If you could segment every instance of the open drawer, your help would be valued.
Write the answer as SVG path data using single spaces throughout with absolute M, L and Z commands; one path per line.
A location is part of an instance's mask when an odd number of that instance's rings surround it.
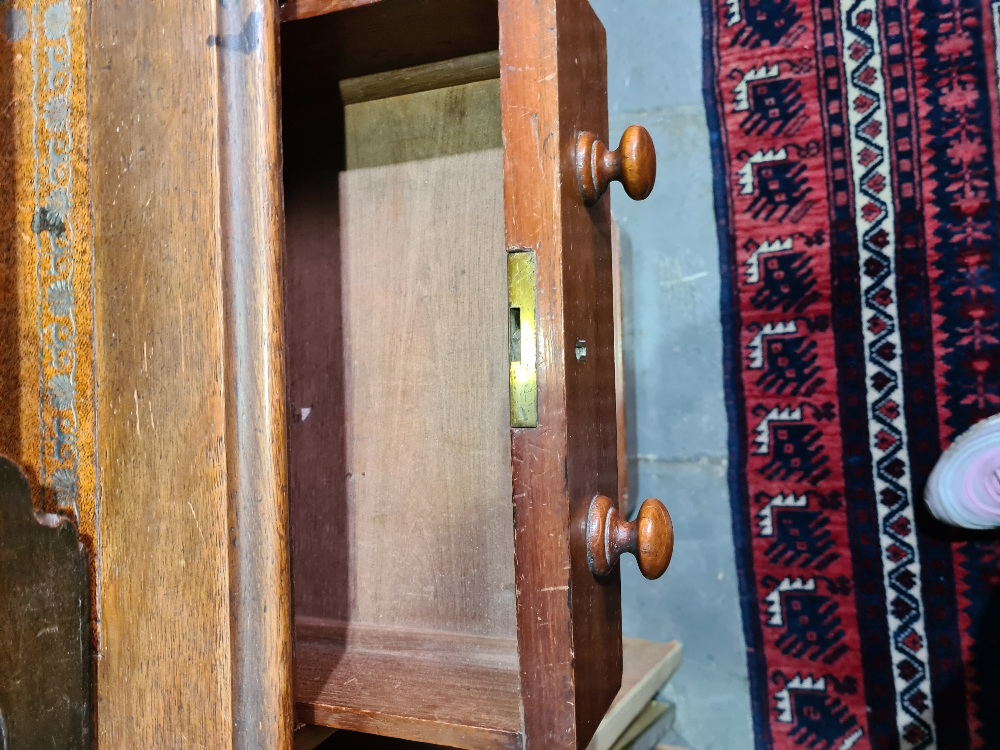
M 285 5 L 281 44 L 286 253 L 285 314 L 296 712 L 306 722 L 470 748 L 573 748 L 587 745 L 621 680 L 621 610 L 616 548 L 640 547 L 643 571 L 658 576 L 668 561 L 673 539 L 668 516 L 654 500 L 632 526 L 616 517 L 618 481 L 611 235 L 607 182 L 617 176 L 640 198 L 652 187 L 653 155 L 641 132 L 607 156 L 595 139 L 607 142 L 605 33 L 585 0 L 385 0 L 344 8 L 306 3 Z
M 93 321 L 80 321 L 80 340 L 92 335 L 95 427 L 90 446 L 100 491 L 95 506 L 94 600 L 96 735 L 99 747 L 288 748 L 296 720 L 470 748 L 498 747 L 563 750 L 585 746 L 618 688 L 622 667 L 618 554 L 632 549 L 650 577 L 663 571 L 673 543 L 663 506 L 647 503 L 633 525 L 619 518 L 611 233 L 607 183 L 619 178 L 635 198 L 652 187 L 653 159 L 647 135 L 631 128 L 619 149 L 608 152 L 604 33 L 586 0 L 290 0 L 280 12 L 271 0 L 207 3 L 101 1 L 89 8 L 89 139 L 76 142 L 74 153 L 89 154 L 93 217 Z

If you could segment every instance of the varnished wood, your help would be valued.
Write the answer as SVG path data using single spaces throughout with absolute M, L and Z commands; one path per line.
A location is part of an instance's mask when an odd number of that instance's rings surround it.
M 655 149 L 650 134 L 642 126 L 633 125 L 626 129 L 616 150 L 609 151 L 602 140 L 592 132 L 584 131 L 578 137 L 576 151 L 576 169 L 581 197 L 587 205 L 593 205 L 603 196 L 612 181 L 621 182 L 628 196 L 635 200 L 643 200 L 649 196 L 655 184 L 656 166 Z
M 382 1 L 380 0 L 287 0 L 280 4 L 282 20 L 288 20 L 305 19 L 315 16 L 342 11 Z
M 595 576 L 606 576 L 614 569 L 623 553 L 629 553 L 635 556 L 640 570 L 646 579 L 656 579 L 666 571 L 673 553 L 674 539 L 673 527 L 668 511 L 658 500 L 648 499 L 641 506 L 636 521 L 628 522 L 621 517 L 618 504 L 605 496 L 598 495 L 593 500 L 589 511 L 587 529 L 589 566 Z
M 148 3 L 137 7 L 114 0 L 93 5 L 91 93 L 95 243 L 95 339 L 100 492 L 98 576 L 100 647 L 97 676 L 98 747 L 153 747 L 164 737 L 185 737 L 193 746 L 232 748 L 232 671 L 229 608 L 224 369 L 220 240 L 216 202 L 208 189 L 218 184 L 215 52 L 204 40 L 215 25 L 215 4 Z M 179 104 L 187 126 L 174 128 L 168 119 L 148 115 L 165 101 Z M 125 57 L 148 60 L 148 65 L 120 64 Z M 198 41 L 178 46 L 176 38 Z
M 286 464 L 285 380 L 282 301 L 284 238 L 279 131 L 277 21 L 273 0 L 250 0 L 236 4 L 218 3 L 219 31 L 214 40 L 219 76 L 219 207 L 225 338 L 226 452 L 234 744 L 234 748 L 285 748 L 291 743 L 293 714 L 291 674 L 291 617 Z
M 90 639 L 90 609 L 89 564 L 73 521 L 48 514 L 36 516 L 27 479 L 14 463 L 0 456 L 0 747 L 12 750 L 89 750 L 92 746 L 92 651 Z
M 488 80 L 499 80 L 499 53 L 494 50 L 464 57 L 440 61 L 418 66 L 342 80 L 339 84 L 342 102 L 346 105 L 426 91 L 451 87 Z
M 588 210 L 578 196 L 574 154 L 577 135 L 582 129 L 607 137 L 605 36 L 603 29 L 586 0 L 506 0 L 500 4 L 506 236 L 508 250 L 535 249 L 537 262 L 538 365 L 539 428 L 512 430 L 519 638 L 526 747 L 530 749 L 585 747 L 618 689 L 621 672 L 621 609 L 618 577 L 597 580 L 588 569 L 585 531 L 587 510 L 594 493 L 615 493 L 617 486 L 613 310 L 609 209 L 606 201 Z M 576 341 L 585 341 L 588 356 L 581 362 L 575 355 Z
M 630 508 L 627 417 L 624 342 L 624 304 L 622 280 L 623 264 L 620 226 L 612 219 L 612 267 L 614 310 L 615 350 L 615 372 L 618 487 L 617 495 L 620 512 L 628 517 Z
M 352 149 L 375 130 L 350 121 L 361 109 L 338 116 L 339 80 L 495 49 L 496 37 L 467 25 L 480 12 L 496 15 L 498 7 L 467 0 L 404 4 L 387 1 L 283 25 L 286 126 L 286 153 L 296 155 L 286 174 L 290 273 L 288 326 L 293 412 L 291 446 L 297 615 L 324 622 L 327 634 L 296 639 L 299 718 L 386 734 L 479 747 L 488 739 L 546 750 L 584 747 L 617 691 L 621 672 L 620 597 L 616 573 L 599 581 L 588 569 L 586 515 L 593 494 L 614 495 L 618 489 L 614 335 L 610 219 L 607 202 L 587 209 L 579 198 L 574 149 L 581 129 L 607 136 L 604 33 L 586 0 L 506 0 L 499 5 L 502 172 L 478 161 L 488 153 L 466 144 L 450 155 L 419 158 L 376 137 L 368 145 L 389 157 L 352 156 Z M 427 380 L 419 367 L 395 384 L 398 373 L 433 362 L 438 351 L 411 322 L 424 308 L 410 301 L 414 287 L 445 303 L 449 297 L 409 254 L 436 265 L 454 292 L 479 305 L 469 279 L 454 278 L 448 247 L 455 244 L 474 259 L 484 240 L 449 233 L 480 225 L 495 204 L 505 219 L 500 251 L 532 250 L 538 257 L 539 427 L 513 429 L 505 498 L 514 502 L 514 535 L 492 515 L 504 507 L 487 481 L 474 515 L 480 529 L 459 528 L 455 509 L 435 517 L 440 488 L 422 484 L 450 456 L 445 450 L 432 455 L 404 426 L 435 410 L 412 398 Z M 466 735 L 444 720 L 461 698 L 436 689 L 458 671 L 487 668 L 469 657 L 475 637 L 498 641 L 519 666 L 500 670 L 514 679 L 489 678 L 491 694 L 481 705 L 513 705 L 500 735 Z M 484 631 L 474 615 L 482 563 L 460 555 L 451 575 L 469 582 L 460 590 L 442 579 L 435 543 L 462 555 L 470 547 L 496 554 L 503 544 L 453 546 L 488 527 L 517 555 L 510 579 L 517 609 L 494 599 L 489 612 L 516 612 L 516 621 Z M 410 550 L 436 600 L 410 604 L 417 574 L 395 561 L 400 547 Z M 402 449 L 384 459 L 360 479 L 357 458 L 376 440 Z M 398 639 L 407 626 L 434 633 L 421 664 Z M 392 667 L 420 682 L 419 700 L 390 698 Z M 461 322 L 491 339 L 491 326 L 473 310 Z M 388 129 L 402 141 L 421 126 L 400 118 Z M 503 206 L 490 197 L 489 174 L 504 180 Z M 477 172 L 477 183 L 442 167 L 459 161 Z M 344 686 L 363 680 L 370 704 L 366 706 Z M 463 398 L 446 382 L 436 389 L 462 409 Z M 466 430 L 494 419 L 481 414 L 456 421 Z M 439 45 L 431 41 L 442 18 L 453 35 Z M 421 430 L 421 441 L 435 444 L 439 426 L 434 422 Z M 391 19 L 405 19 L 406 35 L 384 29 Z M 317 404 L 340 427 L 315 423 Z M 409 339 L 391 346 L 394 325 L 410 333 Z M 405 537 L 391 520 L 402 518 L 416 525 Z M 410 94 L 428 102 L 445 95 L 439 90 Z M 479 409 L 492 407 L 492 387 L 479 397 Z M 401 405 L 391 414 L 371 410 L 377 403 Z M 459 357 L 450 377 L 460 381 L 465 368 Z M 471 468 L 461 464 L 448 472 L 462 478 Z M 425 518 L 440 519 L 432 534 Z M 395 358 L 379 352 L 381 339 Z M 442 646 L 454 638 L 454 655 Z M 505 339 L 496 348 L 506 357 Z
M 624 665 L 621 688 L 588 747 L 588 750 L 605 750 L 612 747 L 644 706 L 661 690 L 681 664 L 682 648 L 678 642 L 661 643 L 625 638 L 623 642 Z M 349 731 L 340 731 L 320 746 L 319 750 L 428 750 L 440 746 Z M 308 736 L 305 729 L 296 734 L 296 740 L 301 733 L 304 739 Z M 312 750 L 308 745 L 301 750 Z
M 273 4 L 255 1 L 232 8 L 216 3 L 145 3 L 140 7 L 113 0 L 92 5 L 90 54 L 95 256 L 95 367 L 99 482 L 98 563 L 100 656 L 96 673 L 100 747 L 158 747 L 168 738 L 190 748 L 286 748 L 291 741 L 290 624 L 286 559 L 280 304 L 280 232 Z
M 325 641 L 298 640 L 296 646 L 297 670 L 298 716 L 304 722 L 472 750 L 520 749 L 520 710 L 517 670 L 459 662 L 428 663 L 417 659 L 401 658 L 400 654 L 380 651 L 344 650 L 333 648 Z

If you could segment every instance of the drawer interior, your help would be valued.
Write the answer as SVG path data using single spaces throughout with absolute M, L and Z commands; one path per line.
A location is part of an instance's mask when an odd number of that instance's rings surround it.
M 296 705 L 301 721 L 468 747 L 516 747 L 520 726 L 510 449 L 508 317 L 499 72 L 493 34 L 467 55 L 439 59 L 448 49 L 429 48 L 405 58 L 406 67 L 378 70 L 379 64 L 331 66 L 338 17 L 347 12 L 283 25 L 283 128 L 286 247 L 285 331 L 289 413 L 289 485 L 295 633 Z M 376 45 L 387 41 L 369 28 L 365 35 Z M 369 58 L 397 65 L 401 61 L 369 52 Z

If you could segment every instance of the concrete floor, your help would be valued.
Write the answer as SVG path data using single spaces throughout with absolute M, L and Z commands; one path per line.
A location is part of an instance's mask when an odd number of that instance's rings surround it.
M 632 203 L 617 184 L 612 195 L 613 212 L 622 230 L 631 472 L 632 497 L 658 497 L 667 504 L 677 529 L 673 565 L 661 581 L 645 582 L 631 557 L 623 563 L 624 634 L 654 640 L 678 639 L 684 643 L 686 661 L 663 695 L 678 706 L 672 744 L 697 750 L 739 750 L 753 746 L 745 651 L 738 595 L 727 481 L 727 426 L 723 388 L 719 258 L 713 204 L 712 170 L 702 90 L 701 9 L 695 0 L 591 0 L 608 34 L 610 125 L 614 143 L 628 124 L 642 124 L 651 132 L 658 151 L 657 187 L 646 202 Z

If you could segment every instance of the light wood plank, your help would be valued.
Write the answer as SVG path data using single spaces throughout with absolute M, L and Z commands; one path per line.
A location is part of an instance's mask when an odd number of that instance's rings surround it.
M 500 75 L 498 50 L 467 56 L 342 80 L 339 84 L 342 102 L 346 105 L 426 91 L 493 79 L 498 80 Z
M 499 79 L 494 79 L 353 104 L 345 107 L 347 169 L 374 167 L 450 155 L 502 148 L 499 99 Z M 437 204 L 437 211 L 452 210 L 444 204 Z M 500 183 L 502 177 L 497 173 L 493 178 Z M 468 196 L 468 201 L 475 202 L 475 196 Z
M 354 551 L 351 621 L 516 638 L 507 383 L 508 379 L 506 257 L 503 246 L 500 151 L 437 158 L 341 175 L 342 253 L 344 288 L 344 365 L 346 369 L 347 470 L 346 501 L 350 509 Z M 372 212 L 373 199 L 382 207 Z
M 288 174 L 289 355 L 291 402 L 297 417 L 290 432 L 296 616 L 346 623 L 351 628 L 400 628 L 507 639 L 512 654 L 516 647 L 509 433 L 506 266 L 503 233 L 501 152 L 492 149 L 343 172 L 338 183 L 309 167 L 331 164 L 322 154 L 295 156 Z M 422 117 L 436 123 L 438 144 L 430 150 L 446 153 L 463 114 L 482 107 L 499 110 L 498 91 L 483 100 L 471 84 L 453 89 L 452 96 L 467 96 L 463 107 L 421 107 Z M 369 130 L 421 131 L 421 124 L 405 117 L 387 126 L 383 109 L 360 112 L 346 146 Z
M 217 200 L 219 185 L 216 51 L 204 41 L 216 28 L 216 4 L 108 1 L 94 4 L 91 22 L 91 82 L 95 271 L 95 365 L 100 508 L 98 517 L 99 653 L 97 673 L 98 745 L 103 748 L 162 747 L 189 748 L 231 748 L 233 743 L 227 516 L 224 368 L 220 232 Z
M 666 644 L 626 638 L 623 641 L 623 669 L 622 686 L 619 692 L 588 746 L 588 750 L 609 750 L 643 709 L 664 686 L 680 666 L 682 659 L 682 646 L 675 641 Z
M 325 642 L 297 641 L 296 654 L 297 662 L 298 716 L 302 721 L 373 734 L 472 750 L 520 750 L 520 710 L 517 670 L 439 661 L 432 663 L 425 659 L 357 650 L 344 651 L 332 648 Z

